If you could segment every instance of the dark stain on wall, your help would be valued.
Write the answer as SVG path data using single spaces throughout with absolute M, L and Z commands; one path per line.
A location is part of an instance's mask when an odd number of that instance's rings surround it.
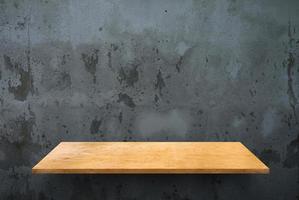
M 287 147 L 286 158 L 283 163 L 284 166 L 288 168 L 298 167 L 299 165 L 299 134 L 296 139 L 292 140 L 288 145 Z
M 181 55 L 178 61 L 175 66 L 178 73 L 181 72 L 181 66 L 183 61 L 183 57 Z
M 132 98 L 133 97 L 131 97 L 128 95 L 124 93 L 119 93 L 118 96 L 118 102 L 122 102 L 123 103 L 127 106 L 131 108 L 135 108 L 136 105 L 135 104 Z
M 99 130 L 102 123 L 102 120 L 98 120 L 97 117 L 96 118 L 92 120 L 90 127 L 90 132 L 91 134 L 95 134 L 99 133 Z
M 297 98 L 294 91 L 293 81 L 293 77 L 295 74 L 295 58 L 293 54 L 295 53 L 295 49 L 294 51 L 295 45 L 295 38 L 293 38 L 293 34 L 297 33 L 296 32 L 295 28 L 291 26 L 291 21 L 289 21 L 288 30 L 288 35 L 289 39 L 288 44 L 288 51 L 287 49 L 288 54 L 288 58 L 287 58 L 285 63 L 283 64 L 285 65 L 287 69 L 288 83 L 288 88 L 287 93 L 289 97 L 289 103 L 293 111 L 293 114 L 297 124 L 298 123 L 299 123 L 297 114 L 296 109 L 298 102 Z
M 111 68 L 112 68 L 112 53 L 110 52 L 107 53 L 108 59 L 108 67 Z
M 139 79 L 139 75 L 138 68 L 139 64 L 138 63 L 134 63 L 132 64 L 128 65 L 130 66 L 121 67 L 118 74 L 118 79 L 121 84 L 123 83 L 128 87 L 133 87 L 135 83 L 137 83 Z
M 164 80 L 164 79 L 162 75 L 161 70 L 159 70 L 157 75 L 156 78 L 155 86 L 154 84 L 156 91 L 157 89 L 159 93 L 162 97 L 162 89 L 166 86 Z
M 14 63 L 9 56 L 5 55 L 3 55 L 5 67 L 9 70 L 15 73 L 19 78 L 20 84 L 16 85 L 13 85 L 11 80 L 8 82 L 9 86 L 9 92 L 13 93 L 15 98 L 16 99 L 22 101 L 26 100 L 27 96 L 30 93 L 28 92 L 33 92 L 33 79 L 32 79 L 30 66 L 29 65 L 26 71 L 23 66 L 22 67 L 20 63 Z
M 96 83 L 96 67 L 99 61 L 99 54 L 98 56 L 99 51 L 98 49 L 94 49 L 91 52 L 87 53 L 82 53 L 81 56 L 82 60 L 83 60 L 86 71 L 90 73 L 93 77 L 93 82 Z
M 72 85 L 71 78 L 70 74 L 68 72 L 64 71 L 60 73 L 59 74 L 59 75 L 57 83 L 57 87 L 60 87 L 62 89 L 69 87 Z
M 33 132 L 33 128 L 35 124 L 35 117 L 31 110 L 28 117 L 26 114 L 21 115 L 14 119 L 11 119 L 8 123 L 3 125 L 2 129 L 2 133 L 0 137 L 1 138 L 0 143 L 0 148 L 1 152 L 5 155 L 4 159 L 1 159 L 0 162 L 1 169 L 8 170 L 12 168 L 30 165 L 32 157 L 35 153 L 39 153 L 41 150 L 41 145 L 34 142 L 32 136 Z M 11 136 L 15 135 L 15 137 Z
M 123 117 L 123 113 L 121 111 L 118 116 L 119 122 L 120 123 L 122 123 Z

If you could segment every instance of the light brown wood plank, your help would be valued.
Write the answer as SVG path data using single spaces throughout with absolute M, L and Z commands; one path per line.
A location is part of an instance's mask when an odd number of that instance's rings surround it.
M 264 164 L 240 142 L 62 142 L 57 146 L 32 169 L 32 173 L 51 173 L 66 174 L 66 173 L 87 174 L 167 174 L 171 173 L 176 174 L 246 174 L 253 173 L 264 174 L 269 173 L 269 168 Z

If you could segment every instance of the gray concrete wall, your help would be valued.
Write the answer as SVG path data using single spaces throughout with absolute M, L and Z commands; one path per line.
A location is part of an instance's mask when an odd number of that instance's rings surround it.
M 257 199 L 299 199 L 299 17 L 299 0 L 256 0 L 248 1 L 226 0 L 150 0 L 144 1 L 130 0 L 126 1 L 116 0 L 54 0 L 0 0 L 0 192 L 0 199 L 37 199 L 41 200 L 60 199 Z M 271 175 L 72 175 L 31 175 L 31 167 L 61 141 L 241 141 L 271 167 Z

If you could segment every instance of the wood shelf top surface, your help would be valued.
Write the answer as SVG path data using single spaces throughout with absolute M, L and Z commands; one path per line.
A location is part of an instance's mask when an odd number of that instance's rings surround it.
M 269 173 L 269 168 L 263 163 L 240 142 L 61 142 L 35 166 L 31 169 L 33 173 L 76 174 L 173 174 L 253 174 L 264 174 Z

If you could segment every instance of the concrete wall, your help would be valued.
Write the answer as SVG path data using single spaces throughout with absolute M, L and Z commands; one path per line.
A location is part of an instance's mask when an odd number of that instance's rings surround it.
M 41 200 L 60 199 L 249 199 L 299 199 L 299 21 L 299 0 L 256 0 L 248 1 L 226 0 L 149 0 L 145 1 L 129 0 L 62 0 L 0 0 L 0 193 L 0 199 L 37 199 Z M 31 167 L 62 140 L 67 141 L 241 141 L 271 167 L 271 175 L 69 175 L 31 175 Z

